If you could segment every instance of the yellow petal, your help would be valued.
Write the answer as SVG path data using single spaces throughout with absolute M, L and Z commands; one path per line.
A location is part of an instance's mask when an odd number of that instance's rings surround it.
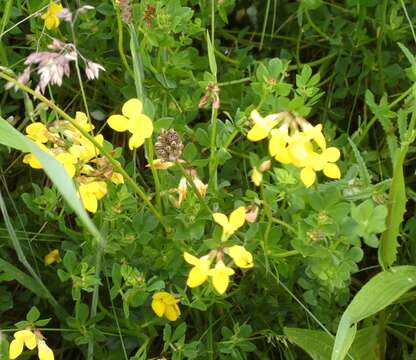
M 130 150 L 132 150 L 139 147 L 144 144 L 145 139 L 142 135 L 141 133 L 135 133 L 130 137 L 129 142 L 129 146 Z
M 199 264 L 200 260 L 194 256 L 187 252 L 184 252 L 184 258 L 186 262 L 190 264 L 195 266 Z
M 124 104 L 122 108 L 122 114 L 128 118 L 132 118 L 137 116 L 142 113 L 143 106 L 142 102 L 138 99 L 137 98 L 133 98 L 124 103 Z
M 324 167 L 323 169 L 323 173 L 328 177 L 334 179 L 340 179 L 341 177 L 341 173 L 339 167 L 335 164 L 331 163 L 327 163 Z
M 308 166 L 313 168 L 314 171 L 321 171 L 327 162 L 323 154 L 319 154 L 314 152 L 313 153 L 312 152 L 307 160 L 307 162 Z
M 27 126 L 25 130 L 26 130 L 27 136 L 33 140 L 40 143 L 46 143 L 48 140 L 47 136 L 48 132 L 47 128 L 44 124 L 39 122 L 35 122 Z
M 339 149 L 335 147 L 329 147 L 324 151 L 322 155 L 323 155 L 327 162 L 335 162 L 338 160 L 339 160 L 341 154 L 340 153 Z
M 59 27 L 60 21 L 58 17 L 53 15 L 50 15 L 46 17 L 45 21 L 45 25 L 48 30 L 51 30 L 55 28 Z
M 77 111 L 75 115 L 75 120 L 84 130 L 88 132 L 95 128 L 94 127 L 88 119 L 87 115 L 83 112 Z
M 42 165 L 36 157 L 35 155 L 31 154 L 26 154 L 23 158 L 23 163 L 30 165 L 32 168 L 37 169 L 42 169 Z
M 255 124 L 252 129 L 251 128 L 247 135 L 248 140 L 255 142 L 258 141 L 265 139 L 268 135 L 270 130 L 267 128 L 266 128 L 259 124 Z
M 245 214 L 246 212 L 245 207 L 241 206 L 235 210 L 230 214 L 230 222 L 235 228 L 239 228 L 243 226 L 245 221 Z
M 15 340 L 16 339 L 23 342 L 24 342 L 25 346 L 31 350 L 35 348 L 37 343 L 36 337 L 34 333 L 32 331 L 28 330 L 21 330 L 14 333 Z
M 210 271 L 210 275 L 212 276 L 213 285 L 216 290 L 220 295 L 224 294 L 229 284 L 229 276 L 233 274 L 234 274 L 234 270 L 230 268 L 225 266 L 225 264 L 221 261 L 219 261 L 214 269 Z
M 188 276 L 187 283 L 187 285 L 191 288 L 193 288 L 197 287 L 201 285 L 207 280 L 208 276 L 208 269 L 206 269 L 200 266 L 196 266 L 191 269 L 191 270 Z
M 129 127 L 129 120 L 125 116 L 119 115 L 111 115 L 108 119 L 107 121 L 109 126 L 116 131 L 121 132 L 127 131 Z
M 111 177 L 111 181 L 115 184 L 117 185 L 122 184 L 124 183 L 124 179 L 122 174 L 115 172 L 114 171 Z
M 277 135 L 274 136 L 273 135 L 269 142 L 269 152 L 271 156 L 274 156 L 278 154 L 283 151 L 284 151 L 285 148 L 287 143 L 285 139 L 281 136 Z
M 166 306 L 164 302 L 160 299 L 153 299 L 151 306 L 153 310 L 158 317 L 162 317 L 165 311 Z
M 229 223 L 227 216 L 221 213 L 214 213 L 213 216 L 214 221 L 218 224 L 223 227 L 226 227 Z
M 306 167 L 302 169 L 300 173 L 300 177 L 302 181 L 306 187 L 309 187 L 315 182 L 316 178 L 316 174 L 314 170 L 310 167 Z
M 81 185 L 79 189 L 81 198 L 82 201 L 84 206 L 89 212 L 94 213 L 97 211 L 98 204 L 96 196 L 90 192 L 88 191 L 84 191 L 83 188 L 84 185 Z
M 164 314 L 167 319 L 171 321 L 175 321 L 177 320 L 179 316 L 178 307 L 175 303 L 174 305 L 167 305 L 165 310 Z
M 55 249 L 50 252 L 44 257 L 44 262 L 45 266 L 51 265 L 52 263 L 56 262 L 60 262 L 61 260 L 60 254 L 58 249 Z
M 257 186 L 261 186 L 260 185 L 262 181 L 263 176 L 261 172 L 256 169 L 258 168 L 254 167 L 251 174 L 251 179 L 253 183 Z
M 283 164 L 287 164 L 291 163 L 292 160 L 289 152 L 288 148 L 285 148 L 280 151 L 280 152 L 276 154 L 275 159 L 277 161 L 278 161 Z
M 227 249 L 227 251 L 228 255 L 232 258 L 234 262 L 238 267 L 246 269 L 247 268 L 251 268 L 254 266 L 253 261 L 253 255 L 242 246 L 236 245 L 233 246 Z
M 146 139 L 147 138 L 151 137 L 151 136 L 153 132 L 153 123 L 151 119 L 147 116 L 143 114 L 142 114 L 130 119 L 129 127 L 129 131 L 133 134 L 140 133 L 141 136 Z
M 15 359 L 19 356 L 20 356 L 23 350 L 24 344 L 24 342 L 20 340 L 16 339 L 15 339 L 11 341 L 9 348 L 9 359 Z
M 38 354 L 39 360 L 54 360 L 54 356 L 53 352 L 46 344 L 44 340 L 39 340 L 38 343 Z

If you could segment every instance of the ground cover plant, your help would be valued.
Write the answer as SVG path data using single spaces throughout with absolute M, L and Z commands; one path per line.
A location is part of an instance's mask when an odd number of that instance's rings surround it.
M 416 76 L 416 6 L 413 0 L 257 0 L 112 0 L 98 1 L 0 0 L 0 359 L 291 359 L 415 359 L 416 222 L 414 217 Z

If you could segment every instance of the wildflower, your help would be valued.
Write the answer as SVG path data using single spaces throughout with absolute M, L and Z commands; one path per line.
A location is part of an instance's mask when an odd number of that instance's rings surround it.
M 44 257 L 44 262 L 45 266 L 48 266 L 54 263 L 55 262 L 59 263 L 61 260 L 60 254 L 58 249 L 55 249 L 50 252 Z
M 159 136 L 157 138 L 155 145 L 155 151 L 157 155 L 162 161 L 169 162 L 176 162 L 180 161 L 180 156 L 181 158 L 183 148 L 183 144 L 181 139 L 178 133 L 173 129 L 161 129 Z
M 209 255 L 204 256 L 199 259 L 185 251 L 184 256 L 185 261 L 193 266 L 188 276 L 187 283 L 188 287 L 194 288 L 199 286 L 203 284 L 208 278 L 211 262 Z
M 139 147 L 144 143 L 145 139 L 150 138 L 153 132 L 153 125 L 152 121 L 149 117 L 142 113 L 143 105 L 139 99 L 134 98 L 127 101 L 122 108 L 122 115 L 111 115 L 107 121 L 110 127 L 119 132 L 129 131 L 132 135 L 129 140 L 129 147 L 131 150 Z
M 60 22 L 60 18 L 59 15 L 63 9 L 62 5 L 59 3 L 51 3 L 48 8 L 46 12 L 40 17 L 45 21 L 45 25 L 48 30 L 51 30 L 56 28 L 59 27 Z
M 219 109 L 220 105 L 220 100 L 219 95 L 220 89 L 218 85 L 213 82 L 210 81 L 207 86 L 205 90 L 205 93 L 200 100 L 198 106 L 199 108 L 203 108 L 208 102 L 210 100 L 211 100 L 213 109 Z
M 9 359 L 16 359 L 22 352 L 25 345 L 29 350 L 33 350 L 37 345 L 37 339 L 35 334 L 31 331 L 26 329 L 27 330 L 21 330 L 14 333 L 14 338 L 10 344 L 9 349 Z
M 113 172 L 110 179 L 111 181 L 112 182 L 117 185 L 122 184 L 124 183 L 124 179 L 122 174 L 115 172 Z
M 259 169 L 260 172 L 264 172 L 269 170 L 271 166 L 271 161 L 269 160 L 265 160 L 267 161 L 264 161 L 260 164 Z
M 178 200 L 175 206 L 179 208 L 184 200 L 186 199 L 187 195 L 187 181 L 185 177 L 182 177 L 180 180 L 177 190 L 179 196 Z
M 84 184 L 80 184 L 79 189 L 80 196 L 84 206 L 89 212 L 94 213 L 97 211 L 98 204 L 98 200 L 102 199 L 106 195 L 107 191 L 107 184 L 102 181 L 94 181 Z
M 161 159 L 156 159 L 152 161 L 152 163 L 153 167 L 158 170 L 165 170 L 175 165 L 175 163 L 170 161 L 165 161 Z M 147 167 L 150 167 L 150 164 L 148 164 Z
M 250 115 L 250 116 L 254 123 L 254 125 L 247 134 L 247 138 L 251 141 L 255 142 L 266 138 L 269 134 L 272 129 L 278 124 L 279 120 L 280 114 L 273 114 L 269 115 L 264 118 L 256 111 L 258 110 L 253 110 Z
M 54 360 L 54 354 L 53 352 L 48 346 L 45 342 L 44 340 L 38 340 L 38 354 L 39 360 Z
M 94 128 L 94 127 L 89 119 L 85 113 L 80 111 L 77 111 L 75 115 L 74 121 L 85 131 L 88 132 L 93 130 Z
M 237 231 L 237 229 L 243 226 L 245 221 L 245 214 L 246 212 L 245 207 L 239 207 L 230 214 L 229 218 L 225 215 L 221 213 L 214 213 L 213 216 L 215 222 L 222 226 L 223 230 L 223 239 L 225 240 L 229 238 L 233 234 Z
M 248 268 L 252 268 L 254 266 L 252 254 L 246 250 L 243 246 L 235 245 L 225 249 L 228 254 L 233 260 L 235 264 L 239 267 L 244 269 Z
M 27 66 L 21 74 L 17 77 L 16 82 L 23 85 L 27 84 L 30 79 L 31 71 L 31 67 L 29 66 Z M 12 88 L 14 88 L 14 91 L 18 91 L 19 89 L 18 85 L 13 82 L 7 82 L 5 86 L 5 89 L 8 90 Z
M 205 197 L 207 193 L 208 189 L 208 184 L 204 184 L 200 179 L 198 176 L 194 176 L 193 179 L 194 184 L 199 193 L 202 197 Z
M 219 260 L 216 265 L 215 268 L 210 270 L 209 274 L 212 278 L 214 288 L 215 288 L 220 295 L 224 294 L 229 284 L 229 277 L 235 273 L 233 269 L 229 267 L 226 266 L 222 260 Z
M 253 183 L 257 186 L 260 186 L 261 183 L 263 178 L 263 174 L 259 171 L 258 171 L 256 167 L 253 167 L 251 174 L 251 179 Z
M 24 156 L 22 162 L 31 166 L 32 168 L 37 169 L 42 169 L 42 165 L 39 160 L 33 153 L 29 153 Z M 36 143 L 36 144 L 41 150 L 45 152 L 50 153 L 49 149 L 44 145 L 40 143 Z
M 310 187 L 314 183 L 316 179 L 316 171 L 321 171 L 328 177 L 334 179 L 338 179 L 342 176 L 339 168 L 335 163 L 340 157 L 340 152 L 336 147 L 331 147 L 326 149 L 320 154 L 313 152 L 309 157 L 306 163 L 306 165 L 301 171 L 300 176 L 302 181 L 306 187 Z
M 88 60 L 84 63 L 86 63 L 85 73 L 88 79 L 89 80 L 99 79 L 99 71 L 105 71 L 105 68 L 101 65 L 97 63 Z
M 70 147 L 69 152 L 83 162 L 87 162 L 99 154 L 99 151 L 95 145 L 90 141 L 86 137 L 80 136 L 77 140 L 78 144 L 75 144 Z M 95 141 L 102 147 L 104 140 L 103 136 L 100 134 L 94 137 Z
M 76 172 L 76 168 L 75 165 L 77 162 L 77 158 L 72 154 L 67 152 L 63 152 L 56 155 L 55 157 L 64 167 L 70 177 L 74 176 Z
M 27 126 L 25 130 L 27 134 L 27 138 L 28 137 L 36 142 L 41 143 L 46 143 L 48 140 L 48 131 L 46 127 L 43 123 L 37 122 L 36 122 Z
M 152 298 L 153 299 L 151 304 L 152 308 L 156 315 L 160 317 L 165 316 L 168 320 L 173 321 L 177 320 L 180 315 L 180 310 L 178 304 L 179 300 L 169 293 L 161 291 L 163 292 L 158 292 L 153 295 Z

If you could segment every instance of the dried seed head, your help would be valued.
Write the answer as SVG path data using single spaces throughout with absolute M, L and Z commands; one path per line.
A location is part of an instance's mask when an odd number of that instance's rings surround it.
M 131 23 L 132 19 L 132 8 L 130 4 L 130 0 L 118 0 L 118 4 L 121 11 L 122 18 L 125 23 L 127 24 Z
M 176 162 L 181 158 L 183 148 L 183 144 L 179 135 L 174 129 L 161 129 L 160 135 L 157 138 L 155 145 L 155 150 L 158 157 L 164 161 Z

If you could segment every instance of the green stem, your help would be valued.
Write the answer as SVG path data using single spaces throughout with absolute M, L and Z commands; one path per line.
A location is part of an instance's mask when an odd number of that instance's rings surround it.
M 386 14 L 387 10 L 388 0 L 383 0 L 382 6 L 381 9 L 381 25 L 378 32 L 377 37 L 377 57 L 379 76 L 379 90 L 382 94 L 385 90 L 384 67 L 383 63 L 382 44 L 384 36 L 386 19 Z
M 306 7 L 304 12 L 307 20 L 310 26 L 323 38 L 328 41 L 330 41 L 330 37 L 327 35 L 315 24 L 310 16 L 309 10 Z
M 217 156 L 216 152 L 217 148 L 216 144 L 217 132 L 217 121 L 218 109 L 212 107 L 211 116 L 211 135 L 210 148 L 209 171 L 209 187 L 216 192 L 217 188 Z
M 265 212 L 267 219 L 267 225 L 265 233 L 264 231 L 263 244 L 263 248 L 265 259 L 265 267 L 267 272 L 269 271 L 268 250 L 268 241 L 273 221 L 272 212 L 272 210 L 265 197 L 264 185 L 262 182 L 260 187 L 261 193 L 262 203 L 265 210 Z
M 259 48 L 259 51 L 261 51 L 263 46 L 265 33 L 266 31 L 268 19 L 270 7 L 270 0 L 267 0 L 266 8 L 263 22 L 263 26 L 261 36 Z
M 63 117 L 65 119 L 71 123 L 83 136 L 89 140 L 112 165 L 114 169 L 117 172 L 121 173 L 126 181 L 131 187 L 139 196 L 159 221 L 167 232 L 170 231 L 169 227 L 161 214 L 153 205 L 142 189 L 135 182 L 121 166 L 111 155 L 107 150 L 103 147 L 87 132 L 70 116 L 64 111 L 41 94 L 18 82 L 0 70 L 0 78 L 2 78 L 13 83 L 22 90 L 30 94 L 36 98 Z
M 161 193 L 161 187 L 159 178 L 157 170 L 154 165 L 153 163 L 154 157 L 154 147 L 152 139 L 151 138 L 146 140 L 145 144 L 146 148 L 147 158 L 152 174 L 154 180 L 155 190 L 155 194 L 156 202 L 159 210 L 163 215 L 163 210 L 160 193 Z

